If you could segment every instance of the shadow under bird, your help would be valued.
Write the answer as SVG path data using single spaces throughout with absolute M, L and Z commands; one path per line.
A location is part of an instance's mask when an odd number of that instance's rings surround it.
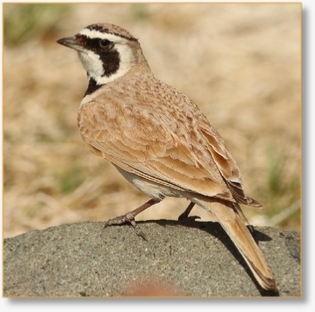
M 80 106 L 77 120 L 80 133 L 86 145 L 93 153 L 110 161 L 127 180 L 140 190 L 149 196 L 150 200 L 135 210 L 106 222 L 105 226 L 130 222 L 135 229 L 137 234 L 145 238 L 144 234 L 136 223 L 135 216 L 168 196 L 188 199 L 190 204 L 180 218 L 187 218 L 195 203 L 215 216 L 244 258 L 256 279 L 263 289 L 270 291 L 277 291 L 276 282 L 263 254 L 246 226 L 247 222 L 239 204 L 260 208 L 263 206 L 244 193 L 240 171 L 236 162 L 227 148 L 222 138 L 199 109 L 196 104 L 185 95 L 157 79 L 152 72 L 144 56 L 138 40 L 127 31 L 119 26 L 105 23 L 89 25 L 73 37 L 59 39 L 58 43 L 76 50 L 80 60 L 88 76 L 88 87 Z

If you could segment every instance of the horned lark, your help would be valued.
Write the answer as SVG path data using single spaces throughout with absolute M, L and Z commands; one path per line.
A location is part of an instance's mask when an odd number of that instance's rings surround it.
M 278 290 L 273 275 L 262 253 L 245 224 L 246 219 L 239 205 L 243 204 L 259 208 L 261 204 L 244 194 L 240 170 L 222 138 L 202 113 L 194 102 L 174 88 L 158 80 L 153 74 L 144 56 L 138 40 L 123 28 L 110 24 L 94 24 L 86 27 L 75 36 L 61 39 L 57 42 L 77 51 L 81 62 L 88 75 L 88 87 L 80 106 L 77 120 L 80 133 L 86 145 L 93 153 L 110 161 L 127 180 L 140 190 L 149 196 L 150 200 L 140 207 L 124 215 L 108 221 L 105 226 L 127 222 L 131 223 L 139 235 L 145 236 L 135 222 L 135 216 L 151 206 L 158 203 L 167 196 L 187 198 L 191 203 L 181 217 L 187 217 L 195 203 L 216 217 L 244 258 L 260 285 L 267 290 Z

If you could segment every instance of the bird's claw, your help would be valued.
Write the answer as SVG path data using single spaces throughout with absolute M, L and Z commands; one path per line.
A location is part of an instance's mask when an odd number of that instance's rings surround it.
M 112 219 L 111 219 L 105 222 L 103 229 L 103 230 L 107 227 L 113 225 L 120 225 L 126 223 L 130 223 L 134 229 L 137 235 L 142 237 L 143 239 L 147 241 L 147 238 L 145 234 L 140 228 L 137 224 L 133 215 L 129 213 L 126 214 Z
M 201 217 L 197 216 L 188 216 L 184 213 L 182 214 L 178 217 L 178 221 L 183 222 L 185 222 L 191 220 L 196 221 L 194 220 L 201 219 Z

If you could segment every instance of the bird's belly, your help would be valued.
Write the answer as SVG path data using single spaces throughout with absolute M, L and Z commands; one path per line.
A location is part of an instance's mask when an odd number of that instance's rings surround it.
M 123 175 L 123 177 L 133 185 L 153 199 L 157 201 L 161 201 L 162 200 L 166 197 L 183 197 L 183 192 L 179 190 L 174 189 L 170 187 L 161 185 L 157 183 L 148 180 L 144 178 L 134 174 L 126 171 L 115 165 L 114 165 L 119 172 Z

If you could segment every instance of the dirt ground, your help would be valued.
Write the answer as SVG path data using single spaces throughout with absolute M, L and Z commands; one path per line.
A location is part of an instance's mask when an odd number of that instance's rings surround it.
M 4 160 L 4 236 L 9 237 L 34 229 L 41 229 L 60 224 L 91 220 L 105 220 L 127 212 L 145 202 L 147 198 L 122 178 L 112 165 L 90 153 L 81 140 L 76 123 L 78 107 L 87 86 L 86 75 L 74 51 L 56 44 L 57 39 L 73 35 L 89 24 L 100 22 L 110 22 L 124 27 L 140 40 L 145 55 L 153 71 L 158 78 L 182 91 L 194 100 L 223 137 L 241 169 L 245 189 L 247 194 L 265 205 L 265 209 L 261 211 L 245 208 L 245 213 L 252 224 L 276 226 L 289 229 L 300 229 L 301 97 L 301 6 L 297 4 L 49 4 L 35 4 L 35 10 L 28 10 L 31 4 L 4 4 L 3 116 Z M 188 204 L 186 200 L 169 198 L 139 215 L 138 219 L 176 219 Z M 18 30 L 14 23 L 18 17 L 20 22 L 26 20 L 28 26 L 19 34 L 15 34 Z M 197 207 L 192 212 L 205 220 L 211 219 L 208 213 Z M 41 20 L 37 11 L 43 10 L 45 18 Z

